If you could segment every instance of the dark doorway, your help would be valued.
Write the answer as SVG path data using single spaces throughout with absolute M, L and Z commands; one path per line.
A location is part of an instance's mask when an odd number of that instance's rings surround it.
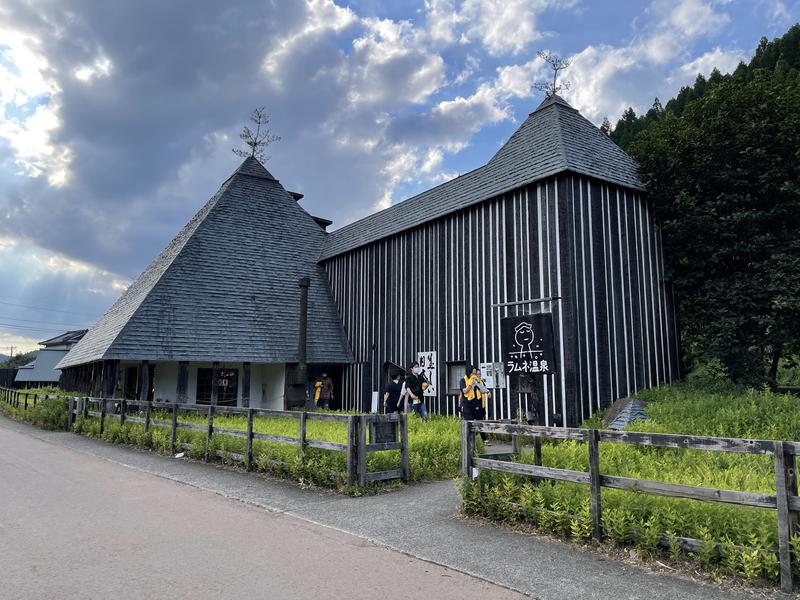
M 308 391 L 310 402 L 314 402 L 313 384 L 316 379 L 320 377 L 324 370 L 333 381 L 334 396 L 329 406 L 333 410 L 341 410 L 342 406 L 342 389 L 343 383 L 342 370 L 342 365 L 337 364 L 325 365 L 308 365 Z
M 139 396 L 139 388 L 140 384 L 139 371 L 139 366 L 130 366 L 125 368 L 123 384 L 123 397 L 127 400 L 138 400 Z
M 217 382 L 212 382 L 213 376 L 213 369 L 209 368 L 199 368 L 197 374 L 197 381 L 196 402 L 199 404 L 211 404 L 212 384 L 217 385 L 217 404 L 223 406 L 236 406 L 237 402 L 239 369 L 219 368 Z

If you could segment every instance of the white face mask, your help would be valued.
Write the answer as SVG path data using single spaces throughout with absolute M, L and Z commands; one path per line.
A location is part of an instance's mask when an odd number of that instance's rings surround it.
M 421 371 L 422 370 L 418 367 L 414 367 L 413 370 L 412 370 L 415 375 L 419 375 Z

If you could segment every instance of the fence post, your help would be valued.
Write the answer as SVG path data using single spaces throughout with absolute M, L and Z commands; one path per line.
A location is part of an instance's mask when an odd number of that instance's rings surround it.
M 124 427 L 127 408 L 127 402 L 124 398 L 120 404 L 120 426 L 122 429 L 123 425 Z
M 100 435 L 102 436 L 104 430 L 104 426 L 107 408 L 107 401 L 105 398 L 100 401 Z
M 411 478 L 409 449 L 408 432 L 408 415 L 404 414 L 401 414 L 399 423 L 400 431 L 401 453 L 401 466 L 404 482 L 409 483 Z
M 300 415 L 299 424 L 299 456 L 300 464 L 303 465 L 305 461 L 306 444 L 307 430 L 307 414 L 304 410 Z
M 469 420 L 462 420 L 462 438 L 461 442 L 462 460 L 462 475 L 467 478 L 471 478 L 473 469 L 473 458 L 475 451 L 476 444 L 475 439 L 475 432 L 472 430 L 473 422 Z
M 209 405 L 208 410 L 208 422 L 206 439 L 205 448 L 205 460 L 207 463 L 210 459 L 210 451 L 212 439 L 213 431 L 213 425 L 214 405 Z
M 593 535 L 594 539 L 598 542 L 602 540 L 601 509 L 601 476 L 599 462 L 599 444 L 600 436 L 598 430 L 594 429 L 589 431 L 588 441 L 589 461 L 590 489 L 590 504 Z
M 67 424 L 66 430 L 71 431 L 73 423 L 74 415 L 74 410 L 75 400 L 73 397 L 69 397 L 67 403 L 68 407 Z
M 347 482 L 348 486 L 352 486 L 356 480 L 357 459 L 356 434 L 357 425 L 356 424 L 355 416 L 349 414 L 347 424 Z
M 85 399 L 84 397 L 84 408 L 83 415 L 84 419 L 88 419 L 89 417 L 89 406 L 91 399 L 90 397 L 86 397 Z
M 253 454 L 253 409 L 248 408 L 247 413 L 247 429 L 246 452 L 246 462 L 245 464 L 247 472 L 252 470 Z
M 171 453 L 175 454 L 176 450 L 177 436 L 177 426 L 178 404 L 174 403 L 172 407 L 172 417 L 171 440 Z
M 147 434 L 149 433 L 151 416 L 151 406 L 152 404 L 149 400 L 146 404 L 145 410 L 144 433 Z
M 27 411 L 28 407 L 28 393 L 25 393 L 24 400 L 24 410 Z
M 360 486 L 366 486 L 366 481 L 367 467 L 366 460 L 367 456 L 366 447 L 367 427 L 366 416 L 363 415 L 359 417 L 358 424 L 358 481 Z
M 790 541 L 796 529 L 797 523 L 797 514 L 789 509 L 789 497 L 797 495 L 797 481 L 794 455 L 786 451 L 783 441 L 775 441 L 774 446 L 775 472 L 777 507 L 778 538 L 781 590 L 790 594 L 793 588 L 792 555 Z

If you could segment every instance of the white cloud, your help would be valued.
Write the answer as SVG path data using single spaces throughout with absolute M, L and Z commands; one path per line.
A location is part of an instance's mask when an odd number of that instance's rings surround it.
M 99 57 L 90 65 L 85 65 L 75 69 L 74 76 L 81 81 L 89 83 L 94 77 L 105 77 L 110 74 L 112 67 L 111 61 L 107 58 L 103 57 Z
M 45 176 L 51 185 L 58 187 L 65 185 L 68 180 L 71 155 L 69 148 L 57 146 L 52 139 L 60 124 L 56 95 L 59 91 L 58 84 L 51 78 L 45 76 L 50 67 L 36 39 L 13 30 L 0 29 L 0 104 L 0 138 L 5 138 L 13 151 L 16 164 L 21 168 L 21 174 L 33 177 Z
M 562 94 L 586 116 L 597 123 L 607 116 L 614 120 L 630 105 L 638 112 L 648 109 L 655 96 L 668 99 L 684 85 L 691 84 L 699 72 L 707 76 L 715 67 L 724 73 L 733 70 L 745 54 L 740 49 L 724 50 L 719 47 L 693 58 L 690 50 L 695 39 L 714 37 L 731 19 L 724 10 L 727 0 L 681 0 L 677 2 L 669 0 L 655 0 L 646 13 L 654 20 L 650 27 L 640 27 L 640 34 L 624 46 L 590 45 L 571 57 L 572 64 L 565 76 L 574 85 Z
M 724 51 L 719 46 L 707 52 L 696 58 L 678 67 L 673 76 L 685 81 L 695 77 L 699 74 L 708 75 L 715 69 L 719 70 L 722 73 L 729 73 L 735 70 L 738 65 L 747 58 L 745 53 L 740 50 Z

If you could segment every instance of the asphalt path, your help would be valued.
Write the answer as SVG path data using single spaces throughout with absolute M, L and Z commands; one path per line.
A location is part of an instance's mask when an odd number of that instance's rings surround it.
M 425 595 L 434 599 L 456 597 L 517 597 L 509 589 L 543 600 L 663 599 L 750 600 L 757 598 L 789 598 L 777 591 L 731 590 L 615 560 L 570 544 L 475 523 L 456 517 L 459 499 L 452 481 L 413 485 L 391 493 L 355 498 L 221 466 L 162 456 L 152 452 L 117 446 L 65 432 L 46 432 L 0 417 L 0 598 L 103 598 L 107 597 L 238 598 L 241 592 L 265 598 L 412 598 Z
M 208 492 L 54 445 L 6 427 L 7 423 L 0 419 L 0 598 L 9 599 L 245 598 L 298 599 L 382 598 L 512 599 L 524 596 L 491 583 L 390 550 L 358 537 L 278 512 L 271 512 Z

